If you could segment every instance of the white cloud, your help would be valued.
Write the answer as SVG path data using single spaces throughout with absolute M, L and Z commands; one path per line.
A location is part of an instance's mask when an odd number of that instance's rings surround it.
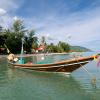
M 12 21 L 12 16 L 6 15 L 4 17 L 3 15 L 0 19 L 0 25 L 4 27 L 5 28 L 7 28 L 11 25 Z
M 20 3 L 24 0 L 1 0 L 0 3 L 0 7 L 8 11 L 17 9 L 17 7 L 18 9 L 20 5 L 18 4 Z
M 59 15 L 56 14 L 56 10 L 52 13 L 49 14 L 49 11 L 47 16 L 44 17 L 46 18 L 41 19 L 40 20 L 38 16 L 37 18 L 33 16 L 33 18 L 21 18 L 19 15 L 18 18 L 15 14 L 13 17 L 10 13 L 7 13 L 10 11 L 14 10 L 13 11 L 20 7 L 21 2 L 19 2 L 24 0 L 9 0 L 9 3 L 8 0 L 2 0 L 0 3 L 1 10 L 0 13 L 3 14 L 4 12 L 8 12 L 5 14 L 2 18 L 1 16 L 0 21 L 2 25 L 7 27 L 8 26 L 12 23 L 13 19 L 15 19 L 19 18 L 23 19 L 28 28 L 32 28 L 36 29 L 37 36 L 41 36 L 49 34 L 50 37 L 54 42 L 59 40 L 68 42 L 72 44 L 73 45 L 83 45 L 87 44 L 87 46 L 91 45 L 90 42 L 88 41 L 93 41 L 97 39 L 98 40 L 100 36 L 100 17 L 99 11 L 100 13 L 100 7 L 98 7 L 92 8 L 92 5 L 91 8 L 92 9 L 85 9 L 81 11 L 71 13 L 69 10 L 66 12 L 65 16 Z M 66 9 L 68 9 L 67 6 Z M 93 48 L 91 46 L 89 47 Z M 98 44 L 97 42 L 96 44 Z
M 6 15 L 6 10 L 5 10 L 1 8 L 0 9 L 0 16 L 4 15 L 5 13 Z
M 15 16 L 13 18 L 14 21 L 18 20 L 18 18 L 19 17 Z
M 95 8 L 86 10 L 86 8 L 84 11 L 80 12 L 71 13 L 71 14 L 63 18 L 59 18 L 56 16 L 52 15 L 48 17 L 48 16 L 43 20 L 41 20 L 41 21 L 35 18 L 33 19 L 28 19 L 26 20 L 29 25 L 29 26 L 33 26 L 33 28 L 35 24 L 35 28 L 38 34 L 38 36 L 47 35 L 45 34 L 50 34 L 51 37 L 55 39 L 55 41 L 59 40 L 66 41 L 72 44 L 73 45 L 82 45 L 86 43 L 88 44 L 88 41 L 93 41 L 97 39 L 99 39 L 100 35 L 100 13 L 99 15 L 100 8 L 98 7 Z M 69 33 L 71 38 L 68 38 Z
M 11 23 L 14 21 L 14 19 L 17 19 L 17 16 L 14 15 L 15 11 L 20 7 L 24 0 L 2 0 L 0 1 L 0 25 L 2 25 L 3 27 L 9 27 Z M 13 15 L 14 15 L 14 16 Z M 15 17 L 14 16 L 15 16 Z

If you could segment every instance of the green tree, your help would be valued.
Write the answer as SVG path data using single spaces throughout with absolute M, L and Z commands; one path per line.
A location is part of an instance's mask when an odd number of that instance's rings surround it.
M 51 53 L 56 52 L 54 53 L 58 52 L 58 47 L 56 46 L 52 43 L 49 45 L 47 45 L 46 50 L 46 51 Z
M 26 37 L 25 35 L 25 41 L 24 46 L 27 53 L 31 53 L 32 48 L 33 49 L 36 49 L 38 46 L 38 38 L 35 36 L 35 32 L 36 31 L 32 30 L 28 32 L 27 35 Z
M 21 49 L 21 42 L 22 44 L 21 40 L 24 36 L 26 31 L 27 31 L 24 26 L 23 22 L 20 20 L 16 20 L 11 27 L 11 28 L 5 30 L 6 36 L 7 34 L 6 44 L 9 49 L 12 53 L 20 53 Z
M 41 44 L 46 45 L 46 40 L 45 36 L 42 36 L 41 39 Z
M 4 27 L 0 26 L 0 53 L 2 54 L 6 54 L 7 52 L 5 45 L 6 35 L 4 32 L 3 28 Z
M 0 47 L 4 47 L 6 36 L 6 34 L 5 34 L 2 26 L 0 26 Z
M 0 26 L 0 34 L 3 30 L 3 29 L 1 25 Z
M 59 41 L 58 46 L 58 52 L 69 52 L 70 51 L 70 47 L 69 44 L 67 44 L 64 42 Z
M 2 32 L 3 30 L 1 25 L 0 28 L 0 48 L 4 43 L 4 38 L 2 33 L 4 32 Z

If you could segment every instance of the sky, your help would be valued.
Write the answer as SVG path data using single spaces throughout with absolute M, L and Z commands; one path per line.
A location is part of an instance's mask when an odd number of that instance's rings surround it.
M 0 25 L 2 25 L 4 27 L 8 27 L 12 24 L 14 20 L 18 19 L 23 20 L 23 21 L 25 25 L 28 29 L 34 29 L 35 31 L 36 36 L 40 37 L 43 36 L 47 37 L 47 40 L 49 43 L 54 42 L 52 43 L 57 43 L 58 41 L 62 41 L 70 44 L 71 45 L 75 45 L 82 46 L 86 47 L 95 51 L 100 51 L 100 0 L 0 0 Z

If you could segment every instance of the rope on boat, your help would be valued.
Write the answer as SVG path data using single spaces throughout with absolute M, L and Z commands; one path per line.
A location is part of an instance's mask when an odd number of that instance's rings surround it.
M 96 77 L 85 68 L 87 67 L 84 67 L 80 64 L 82 63 L 79 63 L 80 65 L 83 69 L 84 70 L 85 70 L 92 79 L 91 81 L 92 85 L 96 86 Z M 78 63 L 78 59 L 76 59 L 77 61 Z

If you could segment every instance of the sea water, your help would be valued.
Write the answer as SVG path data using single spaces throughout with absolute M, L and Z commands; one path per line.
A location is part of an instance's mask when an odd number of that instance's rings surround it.
M 85 65 L 84 67 L 89 71 L 87 72 L 82 68 L 81 68 L 72 73 L 70 76 L 66 75 L 66 73 L 49 73 L 41 72 L 25 71 L 17 69 L 13 69 L 7 64 L 6 57 L 1 57 L 0 55 L 0 100 L 100 100 L 100 68 L 96 66 L 97 62 L 98 61 L 93 61 Z M 96 80 L 95 84 L 92 84 L 91 82 L 94 76 L 95 78 L 96 76 Z M 58 58 L 56 58 L 57 62 L 60 58 L 58 55 Z M 87 74 L 89 73 L 91 73 L 91 75 Z M 64 57 L 61 58 L 64 59 Z M 67 56 L 69 55 L 64 55 Z M 36 59 L 35 57 L 34 59 Z

